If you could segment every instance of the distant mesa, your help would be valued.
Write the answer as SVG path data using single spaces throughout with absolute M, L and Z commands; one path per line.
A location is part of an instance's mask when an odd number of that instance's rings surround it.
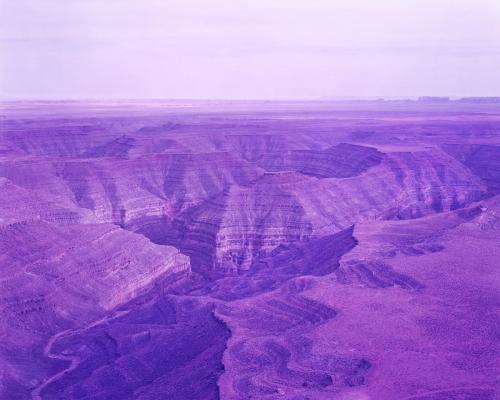
M 423 103 L 446 103 L 453 102 L 466 103 L 470 103 L 491 104 L 500 103 L 500 97 L 491 96 L 487 97 L 463 97 L 453 100 L 449 97 L 435 96 L 422 96 L 417 99 L 418 102 Z
M 458 102 L 469 103 L 500 103 L 500 96 L 495 96 L 497 97 L 464 97 L 457 100 Z
M 422 96 L 424 97 L 419 97 L 417 101 L 423 103 L 445 103 L 450 101 L 451 99 L 448 97 L 428 96 Z

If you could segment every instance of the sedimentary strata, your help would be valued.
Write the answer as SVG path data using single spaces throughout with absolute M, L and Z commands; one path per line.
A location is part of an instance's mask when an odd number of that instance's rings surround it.
M 435 109 L 427 103 L 215 103 L 182 105 L 170 103 L 123 105 L 63 103 L 23 105 L 19 103 L 3 103 L 0 142 L 0 399 L 48 400 L 265 399 L 307 400 L 495 399 L 500 374 L 498 336 L 500 229 L 500 119 L 494 105 L 450 102 Z

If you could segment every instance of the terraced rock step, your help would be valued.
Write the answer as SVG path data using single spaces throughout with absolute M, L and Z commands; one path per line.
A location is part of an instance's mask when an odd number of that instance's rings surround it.
M 323 150 L 291 150 L 285 153 L 274 152 L 264 155 L 264 159 L 257 164 L 269 171 L 284 171 L 289 170 L 320 178 L 344 178 L 358 175 L 381 162 L 384 154 L 373 148 L 356 145 L 342 143 Z

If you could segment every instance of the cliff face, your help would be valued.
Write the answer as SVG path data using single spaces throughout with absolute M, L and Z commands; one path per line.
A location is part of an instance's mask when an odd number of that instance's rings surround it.
M 493 329 L 495 317 L 488 311 L 496 301 L 494 267 L 498 255 L 499 187 L 499 119 L 457 110 L 430 112 L 424 101 L 417 110 L 330 108 L 309 105 L 197 106 L 186 111 L 167 106 L 153 111 L 146 107 L 134 111 L 88 106 L 88 111 L 61 104 L 57 110 L 18 111 L 7 108 L 0 133 L 0 399 L 155 399 L 160 395 L 170 399 L 327 399 L 345 396 L 379 399 L 423 398 L 427 390 L 448 396 L 490 396 L 498 364 L 485 351 L 496 351 Z M 445 340 L 442 325 L 465 336 L 477 320 L 483 327 L 467 337 L 476 353 L 467 357 L 463 338 Z M 459 382 L 457 395 L 445 392 L 433 376 L 435 370 L 448 388 Z M 406 375 L 390 365 L 400 365 L 407 360 Z M 473 269 L 474 257 L 481 259 L 481 271 Z M 485 312 L 480 309 L 476 288 L 484 300 Z M 455 103 L 441 107 L 460 107 Z
M 443 146 L 444 150 L 460 161 L 476 175 L 484 181 L 490 194 L 500 194 L 500 187 L 499 183 L 500 179 L 500 146 L 496 146 L 484 144 L 456 144 Z
M 59 209 L 60 218 L 82 218 L 86 221 L 112 223 L 143 234 L 155 242 L 177 246 L 192 256 L 199 271 L 232 272 L 249 269 L 257 255 L 267 252 L 280 244 L 302 240 L 314 235 L 334 233 L 365 219 L 408 219 L 465 206 L 487 194 L 495 177 L 484 181 L 454 158 L 437 149 L 384 154 L 371 147 L 342 144 L 321 150 L 288 150 L 277 145 L 285 140 L 277 136 L 258 161 L 240 159 L 226 152 L 167 154 L 150 154 L 127 160 L 110 157 L 65 160 L 50 158 L 28 157 L 20 161 L 6 160 L 0 167 L 0 171 L 11 185 L 40 197 L 53 196 L 54 208 Z M 244 155 L 251 160 L 259 145 L 250 151 L 246 146 Z
M 126 302 L 140 294 L 141 290 L 149 288 L 157 279 L 178 273 L 189 273 L 190 267 L 188 257 L 181 255 L 177 249 L 165 246 L 156 246 L 143 237 L 123 230 L 111 224 L 92 224 L 65 226 L 50 224 L 39 220 L 13 223 L 0 227 L 2 239 L 1 254 L 3 282 L 11 287 L 24 286 L 37 287 L 52 298 L 66 298 L 63 304 L 65 313 L 70 313 L 72 307 L 78 307 L 79 299 L 84 299 L 99 308 L 108 310 Z M 20 296 L 17 292 L 14 297 Z

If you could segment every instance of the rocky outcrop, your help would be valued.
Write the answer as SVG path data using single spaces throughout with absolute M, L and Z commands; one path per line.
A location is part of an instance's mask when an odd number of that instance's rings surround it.
M 487 145 L 483 144 L 479 145 L 456 144 L 443 146 L 446 151 L 457 159 L 470 169 L 473 173 L 479 177 L 486 183 L 489 193 L 494 194 L 500 194 L 500 146 Z

